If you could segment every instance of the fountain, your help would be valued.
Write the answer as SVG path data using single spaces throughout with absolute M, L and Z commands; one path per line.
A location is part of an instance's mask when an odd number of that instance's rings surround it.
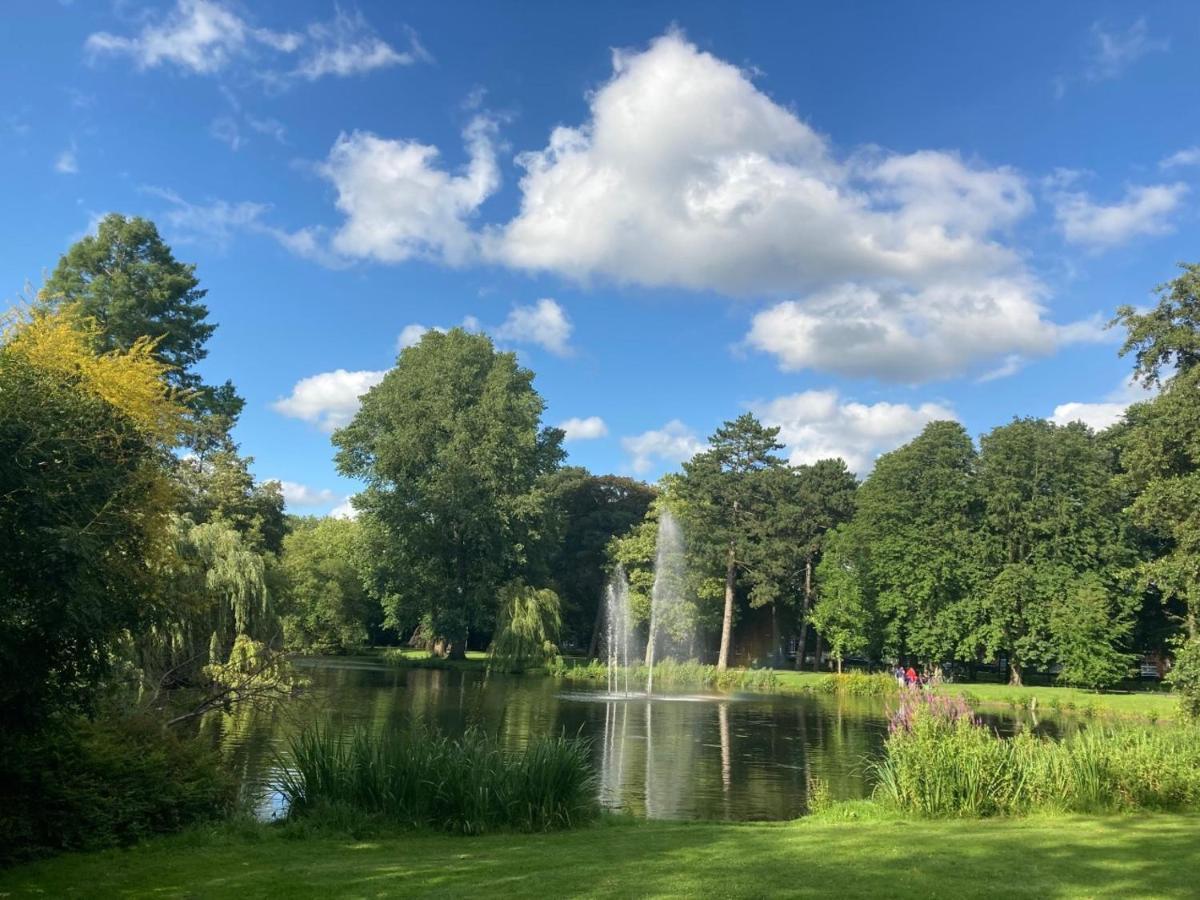
M 605 597 L 605 640 L 607 656 L 607 683 L 609 695 L 616 694 L 623 678 L 623 693 L 629 695 L 629 680 L 631 649 L 633 634 L 628 579 L 622 566 L 618 563 L 606 588 Z
M 663 508 L 660 514 L 656 546 L 655 575 L 651 595 L 651 611 L 646 653 L 648 674 L 646 690 L 648 695 L 653 692 L 654 669 L 657 658 L 670 656 L 684 658 L 690 648 L 693 629 L 691 610 L 685 596 L 686 565 L 682 531 L 669 510 Z

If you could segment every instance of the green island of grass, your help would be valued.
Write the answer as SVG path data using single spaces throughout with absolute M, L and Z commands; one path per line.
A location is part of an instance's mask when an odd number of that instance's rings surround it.
M 768 896 L 909 897 L 1156 897 L 1195 897 L 1200 860 L 1200 815 L 1164 815 L 932 821 L 877 818 L 865 803 L 862 820 L 833 821 L 856 815 L 854 806 L 834 808 L 829 814 L 789 823 L 722 824 L 607 821 L 592 827 L 550 834 L 495 834 L 469 838 L 413 832 L 372 837 L 296 835 L 285 826 L 229 825 L 149 841 L 132 849 L 60 856 L 0 873 L 0 896 L 210 898 L 455 897 L 485 892 L 489 897 L 764 897 Z

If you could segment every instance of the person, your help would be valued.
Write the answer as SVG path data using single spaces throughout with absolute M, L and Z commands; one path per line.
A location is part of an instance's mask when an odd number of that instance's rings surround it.
M 906 683 L 906 678 L 905 671 L 898 663 L 893 670 L 893 676 L 900 687 L 904 687 Z
M 906 681 L 909 686 L 916 686 L 918 678 L 917 673 L 914 668 L 910 665 L 905 672 L 905 677 Z

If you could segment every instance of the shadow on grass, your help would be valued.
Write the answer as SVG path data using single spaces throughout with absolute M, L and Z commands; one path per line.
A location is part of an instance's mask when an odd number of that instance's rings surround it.
M 279 837 L 163 840 L 128 851 L 63 857 L 0 874 L 0 894 L 55 896 L 192 897 L 305 897 L 456 896 L 480 893 L 490 897 L 633 897 L 656 896 L 753 897 L 799 896 L 878 897 L 1196 897 L 1200 883 L 1200 816 L 1151 816 L 1139 818 L 1067 818 L 994 821 L 761 824 L 619 824 L 548 835 L 491 835 L 477 839 L 419 834 L 356 842 L 330 839 L 285 840 Z

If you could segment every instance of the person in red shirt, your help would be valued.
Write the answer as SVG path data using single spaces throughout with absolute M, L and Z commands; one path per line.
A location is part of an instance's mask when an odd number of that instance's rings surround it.
M 912 666 L 909 666 L 905 673 L 905 678 L 908 685 L 912 686 L 916 685 L 918 678 L 916 671 Z

